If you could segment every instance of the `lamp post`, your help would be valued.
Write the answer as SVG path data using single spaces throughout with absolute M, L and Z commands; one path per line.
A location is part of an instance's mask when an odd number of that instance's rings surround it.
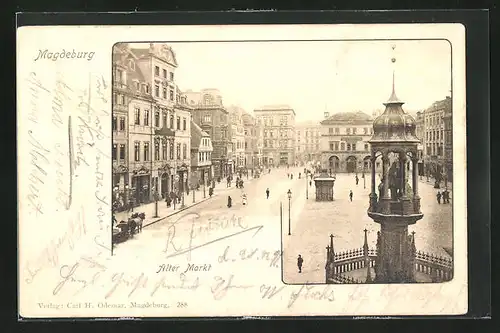
M 195 186 L 192 184 L 191 186 L 193 195 L 193 200 L 192 202 L 194 205 L 195 201 Z
M 366 181 L 365 172 L 363 169 L 363 173 L 362 176 L 364 185 L 364 189 L 366 189 Z
M 159 217 L 158 212 L 158 193 L 155 187 L 154 191 L 155 190 L 154 194 L 155 198 L 155 215 L 152 217 L 157 218 Z
M 307 170 L 304 170 L 307 172 L 305 172 L 306 188 L 306 199 L 308 199 L 308 177 Z
M 287 193 L 289 202 L 289 211 L 288 218 L 289 216 L 288 223 L 289 221 L 288 226 L 289 226 L 288 231 L 288 235 L 291 235 L 291 199 L 292 193 L 290 189 L 289 189 Z
M 206 183 L 207 181 L 206 172 L 204 172 L 203 177 L 203 197 L 205 200 L 206 196 Z

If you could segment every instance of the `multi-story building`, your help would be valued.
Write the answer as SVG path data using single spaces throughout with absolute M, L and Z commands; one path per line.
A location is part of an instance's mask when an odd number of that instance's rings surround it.
M 272 105 L 253 110 L 257 120 L 257 124 L 263 126 L 263 154 L 262 161 L 265 166 L 295 165 L 295 143 L 294 130 L 295 122 L 295 112 L 289 105 Z
M 112 125 L 112 159 L 113 177 L 112 182 L 115 199 L 120 200 L 122 204 L 128 202 L 129 174 L 129 155 L 128 151 L 129 147 L 128 119 L 129 111 L 129 104 L 132 97 L 127 75 L 129 67 L 133 66 L 133 62 L 129 61 L 130 54 L 126 45 L 121 44 L 117 44 L 113 51 L 113 76 Z
M 259 168 L 262 162 L 263 134 L 263 129 L 262 125 L 257 125 L 256 119 L 249 113 L 245 112 L 242 116 L 244 126 L 245 146 L 245 166 L 250 169 Z
M 200 92 L 196 92 L 189 90 L 185 92 L 189 104 L 193 110 L 193 121 L 204 131 L 209 134 L 213 145 L 212 161 L 214 176 L 216 178 L 224 178 L 232 173 L 234 169 L 233 162 L 229 157 L 233 155 L 233 147 L 230 122 L 229 121 L 229 114 L 224 106 L 220 92 L 216 89 L 205 89 Z
M 315 164 L 320 161 L 321 157 L 320 143 L 321 133 L 321 127 L 319 123 L 320 122 L 309 121 L 305 122 L 300 122 L 295 125 L 295 138 L 296 142 L 295 147 L 296 151 L 295 152 L 297 163 L 304 164 L 308 162 Z
M 424 111 L 424 125 L 425 129 L 424 142 L 424 166 L 426 173 L 434 177 L 441 177 L 447 174 L 445 172 L 445 165 L 451 165 L 451 153 L 447 158 L 445 155 L 445 147 L 448 147 L 448 152 L 452 151 L 451 145 L 452 143 L 451 138 L 447 139 L 445 132 L 447 132 L 450 137 L 451 126 L 445 131 L 445 119 L 448 120 L 448 126 L 451 121 L 451 99 L 448 95 L 444 100 L 437 101 L 434 103 Z
M 113 51 L 114 67 L 114 99 L 113 120 L 116 116 L 116 129 L 113 144 L 118 165 L 126 160 L 128 164 L 128 173 L 124 176 L 114 173 L 114 183 L 129 189 L 127 193 L 135 198 L 139 203 L 151 201 L 155 192 L 165 194 L 171 191 L 184 189 L 183 179 L 187 178 L 190 162 L 190 130 L 188 124 L 185 129 L 180 126 L 175 127 L 177 117 L 190 121 L 190 108 L 186 104 L 186 98 L 180 95 L 174 82 L 174 74 L 177 64 L 173 50 L 166 44 L 150 44 L 150 48 L 133 48 L 133 44 L 122 43 L 115 46 Z M 175 144 L 186 145 L 186 156 L 175 154 Z M 125 141 L 124 135 L 119 133 L 124 126 L 127 133 Z M 126 98 L 123 93 L 126 89 Z M 180 177 L 174 176 L 180 173 Z
M 336 113 L 330 116 L 328 112 L 325 112 L 325 119 L 320 122 L 321 126 L 321 167 L 331 173 L 342 172 L 354 173 L 363 172 L 368 172 L 371 166 L 370 157 L 370 146 L 368 142 L 373 134 L 373 118 L 363 112 L 360 111 L 356 112 L 348 112 Z M 377 162 L 377 168 L 380 168 L 380 162 Z
M 229 113 L 229 117 L 231 126 L 231 130 L 230 130 L 233 147 L 233 153 L 230 160 L 234 161 L 234 168 L 233 172 L 240 171 L 245 168 L 245 137 L 244 130 L 243 115 L 245 112 L 243 109 L 237 106 L 228 106 L 227 109 Z
M 424 168 L 424 161 L 423 152 L 424 154 L 423 148 L 425 145 L 425 131 L 424 112 L 420 111 L 419 110 L 416 114 L 415 120 L 416 126 L 416 136 L 420 139 L 420 143 L 417 147 L 418 159 L 418 170 L 419 176 L 423 176 L 425 175 Z
M 444 138 L 445 142 L 444 144 L 445 148 L 444 150 L 445 170 L 445 174 L 448 181 L 452 181 L 453 177 L 453 134 L 452 111 L 452 102 L 450 97 L 449 102 L 449 107 L 445 108 L 445 112 L 443 117 L 444 127 Z
M 212 163 L 212 157 L 211 155 L 213 151 L 210 135 L 202 130 L 194 121 L 191 121 L 191 174 L 193 177 L 191 180 L 192 185 L 195 185 L 195 179 L 199 184 L 208 185 L 213 176 Z

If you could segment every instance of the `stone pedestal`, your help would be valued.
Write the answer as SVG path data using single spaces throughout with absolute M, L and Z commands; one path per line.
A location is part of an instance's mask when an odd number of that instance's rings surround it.
M 377 259 L 377 265 L 378 267 L 375 282 L 384 283 L 405 283 L 414 282 L 414 277 L 410 265 L 412 263 L 408 260 L 410 253 L 409 253 L 408 226 L 404 224 L 393 224 L 389 223 L 381 225 L 380 249 L 380 253 Z

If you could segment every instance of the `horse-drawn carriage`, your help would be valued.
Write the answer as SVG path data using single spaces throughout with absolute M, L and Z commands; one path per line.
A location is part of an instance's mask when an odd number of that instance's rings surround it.
M 143 224 L 145 217 L 145 213 L 133 213 L 127 221 L 120 221 L 113 229 L 113 235 L 112 239 L 114 244 L 123 242 L 129 239 L 129 238 L 133 238 L 134 234 L 142 232 Z

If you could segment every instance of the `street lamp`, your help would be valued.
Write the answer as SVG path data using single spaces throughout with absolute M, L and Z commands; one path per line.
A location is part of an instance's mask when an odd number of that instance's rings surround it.
M 191 186 L 193 194 L 193 201 L 192 201 L 194 205 L 195 201 L 195 185 L 193 184 L 191 184 Z
M 205 200 L 206 196 L 206 183 L 207 181 L 206 172 L 204 172 L 203 177 L 203 197 Z
M 308 176 L 306 168 L 305 170 L 304 168 L 305 172 L 306 188 L 306 199 L 308 199 Z
M 363 173 L 362 176 L 364 185 L 364 189 L 366 189 L 366 181 L 365 172 L 363 169 Z
M 159 217 L 158 212 L 158 193 L 156 189 L 157 188 L 154 188 L 155 204 L 155 215 L 152 217 L 157 218 Z
M 288 235 L 291 235 L 291 201 L 292 193 L 290 189 L 289 189 L 287 193 L 289 202 L 289 212 L 288 217 L 289 217 L 288 221 L 289 227 Z

